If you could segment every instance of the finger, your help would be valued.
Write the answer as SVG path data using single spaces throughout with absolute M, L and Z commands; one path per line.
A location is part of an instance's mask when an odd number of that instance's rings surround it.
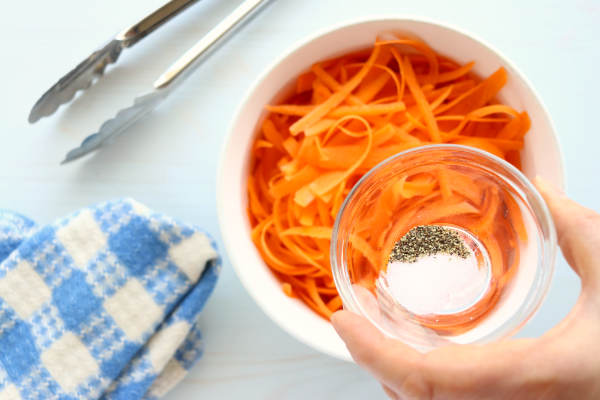
M 534 339 L 517 339 L 509 341 L 496 342 L 484 345 L 452 345 L 442 347 L 429 353 L 423 368 L 425 378 L 438 392 L 455 394 L 457 398 L 486 398 L 486 393 L 488 394 L 503 387 L 509 387 L 528 376 L 528 371 L 534 369 L 538 371 L 544 367 L 537 363 L 539 351 L 533 354 L 532 350 L 535 346 Z M 531 368 L 532 364 L 536 368 Z
M 383 384 L 410 395 L 429 393 L 429 388 L 426 383 L 421 381 L 420 370 L 420 362 L 424 356 L 411 347 L 397 340 L 388 339 L 365 318 L 348 311 L 338 311 L 332 316 L 331 320 L 335 329 L 345 343 L 355 361 L 370 372 Z
M 394 391 L 384 384 L 381 385 L 381 386 L 388 397 L 393 400 L 398 400 L 400 399 L 399 395 L 394 392 Z
M 400 399 L 422 399 L 431 398 L 435 390 L 444 393 L 450 393 L 459 398 L 483 398 L 492 390 L 511 385 L 518 386 L 515 382 L 521 380 L 530 371 L 543 369 L 532 354 L 541 353 L 532 351 L 533 339 L 521 339 L 490 344 L 483 346 L 445 346 L 430 353 L 425 356 L 399 341 L 386 338 L 364 318 L 347 311 L 337 311 L 332 318 L 332 322 L 338 334 L 342 337 L 356 362 L 374 375 L 383 385 L 394 391 Z
M 360 365 L 366 366 L 374 362 L 373 358 L 377 358 L 377 354 L 381 349 L 384 338 L 382 333 L 365 319 L 349 311 L 343 310 L 335 313 L 331 316 L 331 321 L 336 331 L 345 343 L 353 358 Z
M 364 287 L 358 284 L 353 284 L 352 286 L 353 290 L 358 302 L 362 307 L 365 314 L 369 315 L 371 319 L 375 324 L 380 323 L 382 318 L 379 304 L 376 297 L 371 291 Z
M 550 183 L 538 177 L 535 182 L 545 200 L 552 215 L 557 231 L 559 244 L 564 255 L 570 265 L 580 277 L 583 285 L 600 285 L 600 241 L 600 215 L 593 211 L 580 205 L 569 198 Z

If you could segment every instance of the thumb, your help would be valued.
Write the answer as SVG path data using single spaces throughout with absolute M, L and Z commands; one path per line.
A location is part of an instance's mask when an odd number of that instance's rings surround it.
M 534 182 L 544 198 L 552 215 L 557 231 L 559 245 L 568 263 L 580 277 L 582 281 L 582 286 L 590 285 L 595 286 L 600 286 L 600 215 L 593 211 L 580 205 L 572 200 L 550 183 L 539 177 Z
M 331 321 L 335 329 L 346 345 L 356 363 L 369 371 L 382 383 L 392 386 L 404 381 L 409 374 L 417 372 L 422 355 L 409 346 L 399 341 L 386 338 L 383 334 L 366 319 L 349 311 L 343 310 L 333 314 Z
M 382 347 L 382 343 L 384 336 L 377 328 L 372 325 L 364 318 L 346 310 L 342 310 L 332 314 L 331 321 L 336 331 L 340 337 L 345 343 L 353 358 L 358 364 L 365 367 L 375 361 L 371 358 L 376 358 L 379 351 Z

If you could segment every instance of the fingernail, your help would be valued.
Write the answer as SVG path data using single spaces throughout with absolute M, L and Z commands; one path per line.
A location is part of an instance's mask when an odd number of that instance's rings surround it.
M 558 196 L 565 196 L 565 191 L 550 182 L 541 176 L 537 175 L 534 180 L 535 186 L 543 192 L 551 195 Z

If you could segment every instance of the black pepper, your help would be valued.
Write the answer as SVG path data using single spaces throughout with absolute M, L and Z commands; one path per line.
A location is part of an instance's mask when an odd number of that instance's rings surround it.
M 424 225 L 413 228 L 400 239 L 394 246 L 389 257 L 389 262 L 400 261 L 398 262 L 411 263 L 416 262 L 421 256 L 431 256 L 439 254 L 455 255 L 461 258 L 467 258 L 471 253 L 457 232 L 444 226 L 434 225 Z

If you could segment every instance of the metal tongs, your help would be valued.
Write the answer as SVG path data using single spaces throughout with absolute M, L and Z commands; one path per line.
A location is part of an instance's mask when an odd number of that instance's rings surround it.
M 104 122 L 97 132 L 85 138 L 80 146 L 68 152 L 62 164 L 75 160 L 99 148 L 126 130 L 142 117 L 152 111 L 163 100 L 197 68 L 205 55 L 228 36 L 233 30 L 258 12 L 262 5 L 266 4 L 269 0 L 244 0 L 236 9 L 210 31 L 172 65 L 154 82 L 152 91 L 135 98 L 132 106 L 119 110 L 115 117 Z M 54 85 L 36 102 L 29 116 L 29 122 L 34 123 L 41 118 L 52 114 L 63 104 L 70 102 L 78 91 L 86 89 L 97 79 L 101 77 L 107 65 L 116 62 L 122 50 L 132 46 L 198 0 L 172 0 L 133 26 L 123 31 L 103 47 L 93 53 Z

